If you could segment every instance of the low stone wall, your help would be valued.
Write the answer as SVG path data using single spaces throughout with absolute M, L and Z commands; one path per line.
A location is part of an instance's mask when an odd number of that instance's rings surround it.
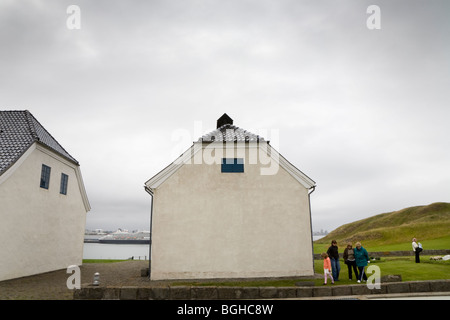
M 414 252 L 411 250 L 407 251 L 397 251 L 375 252 L 368 252 L 369 257 L 384 257 L 405 256 L 414 256 Z M 420 255 L 449 255 L 450 253 L 450 249 L 446 249 L 442 250 L 423 250 Z M 320 254 L 314 254 L 314 259 L 317 260 L 323 259 L 322 258 Z M 343 252 L 339 253 L 341 259 L 343 256 Z
M 129 286 L 117 287 L 107 287 L 86 285 L 74 291 L 74 299 L 78 300 L 83 299 L 104 299 L 127 300 L 206 300 L 267 299 L 300 298 L 317 297 L 342 296 L 405 293 L 421 293 L 450 292 L 450 280 L 434 280 L 432 281 L 421 281 L 399 282 L 381 283 L 381 289 L 370 289 L 364 284 L 347 285 L 343 286 L 336 285 L 300 287 L 232 287 L 210 286 L 205 287 L 187 286 L 145 287 L 134 287 Z

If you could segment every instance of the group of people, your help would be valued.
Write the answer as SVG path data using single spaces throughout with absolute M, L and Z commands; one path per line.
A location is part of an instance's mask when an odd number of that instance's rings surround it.
M 349 280 L 352 280 L 353 272 L 359 284 L 362 281 L 366 281 L 367 279 L 364 269 L 370 262 L 367 250 L 363 248 L 360 242 L 357 242 L 354 249 L 352 243 L 348 243 L 344 251 L 343 256 L 344 261 L 348 268 Z M 334 281 L 339 281 L 340 267 L 338 248 L 336 240 L 333 240 L 326 253 L 321 253 L 324 260 L 324 285 L 327 285 L 327 278 L 329 277 L 334 285 Z
M 343 253 L 343 259 L 348 268 L 348 272 L 349 280 L 352 280 L 353 272 L 359 284 L 362 281 L 366 281 L 367 279 L 364 269 L 370 262 L 367 250 L 361 246 L 361 242 L 357 242 L 354 249 L 351 242 L 349 242 Z M 327 278 L 329 277 L 333 283 L 339 280 L 340 266 L 338 248 L 336 240 L 332 240 L 331 244 L 326 253 L 321 253 L 324 260 L 324 285 L 327 285 Z M 412 238 L 412 245 L 415 255 L 415 262 L 420 263 L 419 253 L 423 251 L 422 245 L 416 238 Z

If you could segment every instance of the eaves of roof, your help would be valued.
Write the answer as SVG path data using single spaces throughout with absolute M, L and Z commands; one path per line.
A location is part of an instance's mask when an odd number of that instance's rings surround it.
M 184 165 L 191 162 L 195 155 L 203 149 L 202 142 L 200 139 L 197 143 L 193 143 L 193 145 L 178 158 L 146 182 L 144 187 L 147 192 L 152 192 L 152 190 L 157 188 L 161 185 L 174 174 Z M 314 188 L 316 185 L 315 181 L 310 178 L 305 174 L 289 162 L 268 143 L 264 141 L 265 142 L 258 143 L 259 148 L 261 148 L 289 174 L 303 186 L 308 189 Z

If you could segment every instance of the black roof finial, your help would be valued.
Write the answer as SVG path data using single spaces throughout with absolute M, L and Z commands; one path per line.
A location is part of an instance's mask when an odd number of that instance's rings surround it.
M 225 112 L 217 121 L 217 128 L 219 128 L 224 125 L 229 124 L 233 125 L 233 121 Z

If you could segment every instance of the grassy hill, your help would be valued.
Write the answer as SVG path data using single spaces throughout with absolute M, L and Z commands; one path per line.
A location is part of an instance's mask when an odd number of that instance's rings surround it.
M 370 251 L 405 250 L 411 250 L 411 241 L 414 236 L 424 245 L 424 249 L 450 249 L 450 203 L 444 203 L 440 202 L 431 204 L 426 206 L 420 206 L 407 208 L 397 211 L 386 213 L 376 215 L 368 218 L 344 225 L 334 230 L 325 237 L 314 242 L 315 252 L 321 252 L 330 245 L 332 239 L 337 240 L 341 252 L 349 241 L 353 243 L 360 241 L 364 247 Z

